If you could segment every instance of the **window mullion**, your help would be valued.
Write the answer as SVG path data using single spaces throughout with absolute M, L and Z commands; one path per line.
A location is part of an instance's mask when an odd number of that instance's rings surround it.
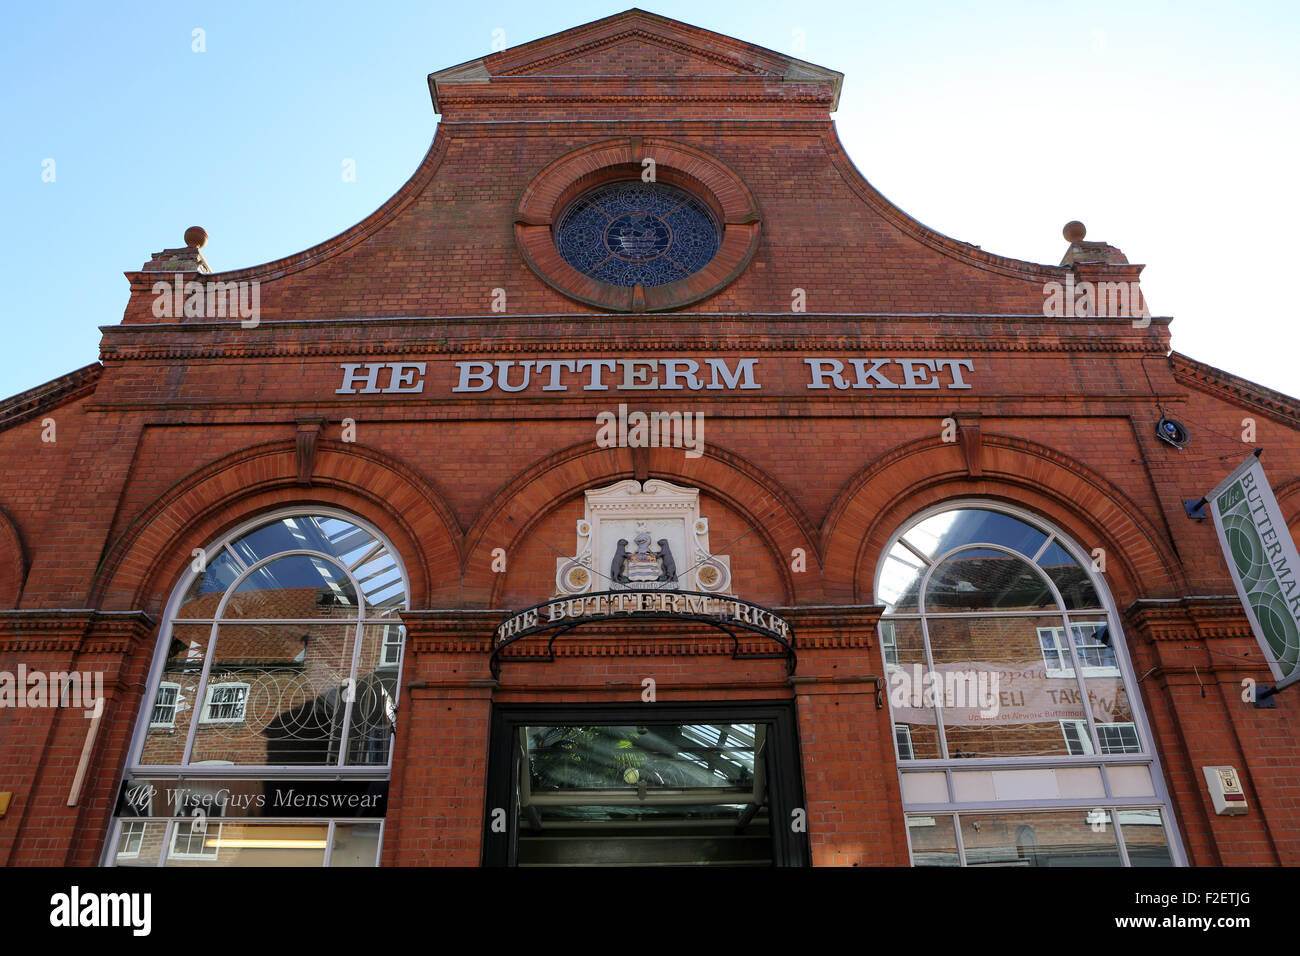
M 165 821 L 162 841 L 156 866 L 160 867 L 164 867 L 168 858 L 170 853 L 171 839 L 173 828 L 176 824 L 171 818 Z
M 1055 534 L 1049 534 L 1046 539 L 1033 555 L 1030 562 L 1037 567 L 1038 563 L 1042 556 L 1056 539 Z
M 956 847 L 958 851 L 959 862 L 959 866 L 963 868 L 968 866 L 961 827 L 960 814 L 953 812 L 950 817 L 954 832 Z
M 322 862 L 322 868 L 328 868 L 331 866 L 332 854 L 335 840 L 336 822 L 334 819 L 329 819 L 327 826 L 327 832 L 326 845 Z
M 942 713 L 942 706 L 940 702 L 941 694 L 936 692 L 933 696 L 933 709 L 941 752 L 942 759 L 950 759 Z M 927 617 L 923 614 L 921 618 L 923 645 L 926 658 L 927 673 L 932 676 L 936 673 L 929 635 Z M 932 688 L 936 682 L 931 679 L 930 683 Z M 924 704 L 924 690 L 921 697 Z
M 1132 867 L 1121 825 L 1119 816 L 1120 812 L 1119 808 L 1111 808 L 1107 811 L 1110 814 L 1122 866 L 1127 867 Z M 1161 823 L 1163 830 L 1163 819 Z
M 1086 678 L 1084 677 L 1081 659 L 1078 654 L 1068 613 L 1063 610 L 1062 615 L 1065 628 L 1065 641 L 1070 653 L 1075 675 L 1076 682 L 1080 690 L 1082 702 L 1086 716 L 1088 729 L 1093 742 L 1094 754 L 1101 755 L 1100 741 L 1089 697 Z
M 241 573 L 248 569 L 248 564 L 242 558 L 233 548 L 230 542 L 224 544 L 223 549 L 232 556 L 239 568 Z
M 353 653 L 348 680 L 349 693 L 345 702 L 342 726 L 340 732 L 339 756 L 335 766 L 344 766 L 346 762 L 347 748 L 350 729 L 350 722 L 357 693 L 357 685 L 356 681 L 365 626 L 364 616 L 360 616 L 356 625 Z
M 189 729 L 187 733 L 186 744 L 179 763 L 183 766 L 188 766 L 191 756 L 199 722 L 199 717 L 207 695 L 207 687 L 217 643 L 219 622 L 213 620 L 203 665 L 195 690 Z

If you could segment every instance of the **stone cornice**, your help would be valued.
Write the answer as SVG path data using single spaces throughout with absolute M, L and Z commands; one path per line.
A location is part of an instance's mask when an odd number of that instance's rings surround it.
M 407 646 L 418 653 L 481 653 L 486 656 L 491 651 L 493 636 L 497 625 L 508 617 L 511 612 L 503 610 L 446 609 L 434 610 L 404 611 L 400 614 L 407 631 Z
M 790 321 L 767 316 L 735 315 L 749 327 L 770 326 L 771 330 L 744 334 L 681 334 L 676 325 L 727 320 L 725 316 L 659 312 L 652 320 L 634 320 L 625 315 L 551 317 L 545 336 L 532 331 L 512 335 L 515 325 L 537 328 L 533 317 L 494 321 L 472 336 L 463 333 L 468 317 L 315 320 L 311 322 L 263 322 L 257 331 L 239 329 L 237 323 L 104 327 L 103 362 L 318 356 L 607 353 L 614 351 L 701 351 L 752 352 L 919 351 L 981 353 L 1110 353 L 1165 354 L 1161 336 L 1098 336 L 1098 320 L 1074 333 L 1057 331 L 1067 323 L 1057 322 L 1034 337 L 1026 334 L 1024 316 L 799 316 L 797 332 L 789 328 Z M 881 333 L 881 324 L 939 325 L 931 334 Z M 395 331 L 405 326 L 410 338 L 373 339 L 377 327 Z M 960 334 L 962 326 L 977 323 L 988 328 L 978 335 Z M 448 326 L 443 335 L 418 324 L 433 322 Z M 285 342 L 281 336 L 290 329 L 301 330 L 297 341 Z M 154 344 L 162 334 L 189 340 Z M 364 333 L 354 337 L 341 334 L 351 328 Z M 848 332 L 854 324 L 863 326 L 856 335 Z M 997 335 L 1004 324 L 1012 335 Z M 1108 321 L 1129 326 L 1127 318 Z
M 1177 352 L 1169 354 L 1170 366 L 1176 380 L 1212 393 L 1227 397 L 1236 404 L 1248 406 L 1293 427 L 1300 427 L 1300 400 L 1252 382 L 1204 363 L 1199 362 Z
M 0 402 L 0 429 L 5 429 L 51 410 L 66 402 L 93 392 L 103 370 L 103 366 L 97 362 L 64 374 L 51 381 L 13 396 Z
M 676 81 L 656 92 L 646 93 L 615 92 L 566 95 L 549 92 L 543 87 L 533 94 L 519 92 L 494 94 L 482 93 L 483 86 L 467 86 L 453 92 L 443 91 L 440 98 L 444 106 L 470 104 L 475 106 L 506 105 L 516 108 L 559 107 L 593 103 L 611 106 L 626 106 L 668 104 L 678 107 L 683 103 L 706 105 L 725 103 L 802 103 L 829 106 L 834 98 L 828 93 L 800 90 L 806 84 L 787 84 L 777 87 L 750 92 L 733 92 L 715 91 L 695 93 L 683 92 Z
M 75 653 L 125 653 L 152 636 L 157 625 L 145 611 L 102 612 L 89 609 L 60 609 L 56 610 L 0 610 L 0 653 L 44 652 Z
M 828 605 L 816 606 L 773 608 L 774 611 L 790 623 L 796 635 L 797 650 L 869 646 L 877 631 L 880 618 L 885 609 L 884 605 Z
M 1207 639 L 1227 639 L 1254 638 L 1250 623 L 1237 596 L 1196 596 L 1165 600 L 1148 599 L 1136 601 L 1125 610 L 1125 615 L 1135 630 L 1155 641 L 1185 641 L 1190 638 Z

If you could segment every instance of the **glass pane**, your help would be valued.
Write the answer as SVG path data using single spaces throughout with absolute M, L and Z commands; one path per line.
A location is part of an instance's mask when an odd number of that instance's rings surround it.
M 349 733 L 347 764 L 382 765 L 387 763 L 395 723 L 398 671 L 401 657 L 403 630 L 398 624 L 364 626 Z
M 251 573 L 238 587 L 230 599 L 222 615 L 226 619 L 310 619 L 314 618 L 355 619 L 358 614 L 357 595 L 346 574 L 337 566 L 320 558 L 304 555 L 294 555 L 273 561 Z
M 519 741 L 524 770 L 516 789 L 519 825 L 518 865 L 652 865 L 716 863 L 772 866 L 772 828 L 763 797 L 762 781 L 767 775 L 766 724 L 677 725 L 640 726 L 521 727 Z
M 912 852 L 913 865 L 917 867 L 955 867 L 960 865 L 952 817 L 948 815 L 933 816 L 907 816 L 907 830 Z
M 1096 813 L 1081 808 L 1059 811 L 1011 813 L 969 813 L 960 815 L 962 838 L 968 866 L 1120 866 L 1121 862 L 1109 812 Z
M 342 824 L 336 825 L 334 841 L 330 861 L 330 867 L 377 867 L 381 828 L 379 823 L 364 824 L 346 825 Z
M 1133 867 L 1161 867 L 1174 866 L 1159 810 L 1155 809 L 1118 810 L 1119 819 L 1130 862 Z
M 893 722 L 898 727 L 904 727 L 911 740 L 912 759 L 936 759 L 941 757 L 937 720 L 931 694 L 927 696 L 925 679 L 928 669 L 920 621 L 913 619 L 881 620 L 880 627 L 882 645 L 886 651 L 886 660 L 895 659 L 896 663 L 886 663 L 886 678 Z M 906 755 L 900 753 L 900 759 L 907 759 Z
M 341 558 L 351 556 L 352 560 L 343 562 L 349 564 L 363 556 L 366 549 L 374 544 L 375 539 L 367 532 L 348 522 L 336 518 L 319 516 L 294 516 L 277 520 L 256 529 L 232 543 L 232 547 L 249 566 L 283 551 L 298 550 L 313 550 Z
M 387 616 L 405 605 L 405 587 L 399 567 L 393 555 L 385 549 L 365 558 L 365 562 L 353 570 L 362 591 L 369 616 Z
M 123 819 L 119 830 L 113 864 L 119 866 L 129 866 L 146 867 L 157 865 L 164 845 L 166 823 L 161 821 L 149 821 L 133 819 Z
M 1087 571 L 1058 543 L 1054 541 L 1045 551 L 1039 561 L 1039 566 L 1046 572 L 1053 583 L 1061 593 L 1067 609 L 1100 608 L 1101 603 Z
M 960 551 L 944 561 L 931 576 L 925 595 L 925 611 L 942 612 L 984 610 L 1053 609 L 1057 607 L 1049 587 L 1034 567 L 1025 561 L 1002 552 L 989 549 L 972 548 Z
M 174 624 L 161 679 L 162 686 L 152 699 L 142 700 L 141 706 L 150 709 L 150 718 L 139 763 L 149 765 L 177 765 L 181 763 L 198 689 L 198 685 L 212 628 L 211 624 Z
M 1077 656 L 1086 676 L 1118 676 L 1120 672 L 1112 641 L 1108 634 L 1103 637 L 1101 633 L 1106 626 L 1106 620 L 1080 621 L 1074 620 L 1071 628 Z
M 1073 738 L 1079 720 L 1083 726 L 1082 739 L 1087 741 L 1086 716 L 1079 684 L 1073 675 L 1062 676 L 1045 661 L 1039 629 L 1062 628 L 1064 623 L 1053 617 L 1022 616 L 977 618 L 935 616 L 927 620 L 940 700 L 950 757 L 1066 755 L 1083 752 Z
M 323 865 L 328 830 L 325 824 L 286 824 L 238 823 L 230 821 L 209 819 L 205 822 L 180 821 L 174 827 L 166 865 L 171 866 L 251 866 L 318 867 Z
M 215 557 L 209 555 L 209 561 L 204 571 L 196 577 L 177 609 L 176 617 L 183 619 L 210 619 L 215 617 L 218 605 L 224 592 L 238 576 L 242 569 L 226 549 L 222 547 Z
M 885 561 L 881 571 L 878 595 L 878 600 L 895 612 L 917 611 L 919 604 L 919 590 L 925 568 L 917 557 L 900 544 L 896 544 Z
M 1117 661 L 1112 643 L 1103 641 L 1097 636 L 1105 626 L 1105 620 L 1073 622 L 1071 628 L 1076 654 L 1082 667 L 1085 683 L 1103 754 L 1143 752 L 1136 726 L 1131 702 Z M 1053 628 L 1050 640 L 1065 650 L 1061 628 Z M 1068 669 L 1068 658 L 1062 659 Z
M 923 554 L 933 558 L 963 544 L 974 543 L 998 544 L 1032 557 L 1047 539 L 1046 533 L 1012 516 L 985 509 L 966 508 L 940 513 L 923 520 L 902 537 Z
M 635 799 L 643 784 L 647 790 L 709 788 L 753 790 L 757 730 L 753 724 L 720 725 L 681 725 L 576 727 L 527 727 L 524 732 L 530 784 L 533 792 L 600 789 L 620 791 Z
M 1130 700 L 1121 678 L 1086 678 L 1086 684 L 1103 754 L 1140 753 L 1142 748 Z
M 225 762 L 255 765 L 328 765 L 338 761 L 356 627 L 312 622 L 308 624 L 221 624 L 190 762 Z

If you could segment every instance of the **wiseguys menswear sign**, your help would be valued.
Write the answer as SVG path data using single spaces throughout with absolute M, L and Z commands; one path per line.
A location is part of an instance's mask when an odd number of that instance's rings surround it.
M 532 390 L 544 393 L 578 391 L 759 391 L 763 388 L 758 359 L 680 358 L 636 359 L 597 358 L 591 359 L 468 361 L 454 362 L 451 393 L 518 392 Z M 972 389 L 963 374 L 974 370 L 973 360 L 964 358 L 899 358 L 892 359 L 870 358 L 806 358 L 799 365 L 807 390 L 909 390 Z M 340 363 L 341 383 L 335 394 L 422 394 L 429 363 L 423 362 Z M 800 360 L 763 360 L 768 364 Z
M 1220 542 L 1241 600 L 1272 671 L 1279 682 L 1300 676 L 1300 558 L 1258 458 L 1254 455 L 1230 474 L 1208 497 Z

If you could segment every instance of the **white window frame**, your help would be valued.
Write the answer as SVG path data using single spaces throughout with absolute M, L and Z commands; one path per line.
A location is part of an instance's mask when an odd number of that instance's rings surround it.
M 200 723 L 207 724 L 224 724 L 241 723 L 245 721 L 247 712 L 248 697 L 251 691 L 251 685 L 245 682 L 222 682 L 209 684 L 205 692 L 203 710 L 200 716 Z M 243 688 L 243 695 L 237 701 L 213 701 L 215 692 L 224 690 L 230 688 Z M 212 710 L 214 706 L 225 707 L 234 704 L 238 705 L 238 715 L 231 717 L 220 717 L 212 716 Z
M 899 760 L 915 760 L 915 753 L 910 726 L 906 724 L 894 723 L 894 735 Z M 906 753 L 904 753 L 904 740 L 906 744 Z M 900 731 L 902 736 L 900 740 Z
M 223 823 L 217 822 L 214 827 L 210 817 L 206 818 L 193 817 L 173 823 L 172 834 L 167 859 L 192 860 L 210 860 L 218 858 L 220 850 L 219 846 L 208 847 L 206 844 L 209 837 L 215 833 L 215 837 L 219 842 Z M 177 842 L 182 833 L 182 828 L 189 825 L 184 834 L 188 845 L 193 838 L 193 823 L 200 819 L 207 820 L 198 852 L 176 850 Z
M 122 820 L 118 840 L 118 850 L 115 855 L 115 859 L 138 859 L 143 843 L 144 836 L 148 831 L 148 821 L 139 819 L 128 819 Z M 131 838 L 135 839 L 134 849 L 129 850 L 123 849 Z
M 1141 741 L 1135 721 L 1118 721 L 1116 722 L 1096 722 L 1097 734 L 1103 755 L 1141 754 Z M 1068 751 L 1073 756 L 1084 756 L 1093 755 L 1091 736 L 1088 733 L 1087 720 L 1071 718 L 1059 720 Z M 1135 749 L 1116 750 L 1107 748 L 1102 738 L 1103 729 L 1118 729 L 1117 732 L 1130 731 L 1134 739 Z M 1078 741 L 1085 749 L 1077 751 L 1072 748 L 1071 739 L 1066 726 L 1072 727 L 1077 735 Z
M 1064 643 L 1065 635 L 1065 626 L 1040 626 L 1036 628 L 1039 642 L 1039 648 L 1046 670 L 1046 677 L 1051 678 L 1073 679 L 1075 675 L 1073 667 L 1067 663 L 1064 667 L 1058 666 L 1064 661 L 1069 661 L 1069 646 Z M 1117 661 L 1114 665 L 1094 666 L 1082 665 L 1083 677 L 1119 677 L 1123 675 Z M 1081 659 L 1084 651 L 1096 647 L 1109 647 L 1100 643 L 1082 643 L 1081 638 L 1087 635 L 1074 636 L 1074 646 Z M 1071 629 L 1078 629 L 1082 627 L 1097 625 L 1096 621 L 1075 622 L 1071 621 Z M 1044 645 L 1044 637 L 1050 638 L 1052 645 L 1050 653 L 1055 655 L 1057 667 L 1049 659 L 1049 650 Z
M 1071 718 L 1059 720 L 1062 736 L 1066 744 L 1067 752 L 1070 756 L 1089 756 L 1094 754 L 1093 746 L 1086 719 L 1078 719 Z M 1071 729 L 1076 736 L 1073 741 L 1070 734 Z
M 219 847 L 206 847 L 208 836 L 214 833 L 213 820 L 225 816 L 224 805 L 212 799 L 202 800 L 203 793 L 192 791 L 185 794 L 175 808 L 181 818 L 172 824 L 168 859 L 212 860 L 219 856 Z M 197 852 L 176 850 L 177 840 L 185 826 L 187 845 L 192 839 L 193 823 L 200 820 L 204 822 L 205 827 L 200 848 Z M 222 823 L 215 824 L 215 838 L 220 840 Z
M 159 683 L 158 690 L 150 716 L 149 729 L 174 729 L 176 717 L 179 710 L 181 685 L 174 682 L 164 681 Z M 170 706 L 170 720 L 160 721 L 154 719 L 156 712 L 160 706 Z M 170 704 L 161 704 L 160 700 L 165 689 L 172 690 L 172 699 Z
M 400 625 L 388 625 L 381 646 L 380 667 L 395 667 L 400 665 L 405 641 L 405 628 Z M 391 648 L 396 650 L 396 659 L 390 659 L 389 652 Z M 389 633 L 397 635 L 395 641 L 389 641 Z
M 1102 743 L 1102 754 L 1136 754 L 1141 753 L 1141 740 L 1135 722 L 1129 721 L 1119 721 L 1117 722 L 1098 722 L 1096 726 L 1099 743 Z M 1102 739 L 1103 731 L 1108 729 L 1115 730 L 1118 734 L 1127 731 L 1132 733 L 1134 749 L 1111 750 L 1107 749 Z
M 884 661 L 886 667 L 901 667 L 899 660 L 896 634 L 893 626 L 886 628 L 881 628 L 879 632 L 882 652 Z

